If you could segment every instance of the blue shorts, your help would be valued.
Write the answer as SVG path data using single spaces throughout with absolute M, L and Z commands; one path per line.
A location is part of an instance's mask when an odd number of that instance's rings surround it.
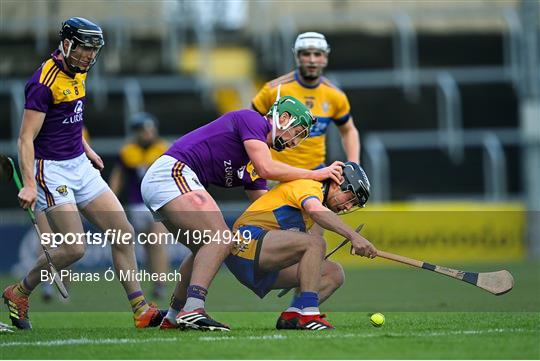
M 229 269 L 237 279 L 240 282 L 255 293 L 259 298 L 263 298 L 271 291 L 280 271 L 274 271 L 266 272 L 259 270 L 259 257 L 264 237 L 268 231 L 255 226 L 242 226 L 237 230 L 241 234 L 249 231 L 251 234 L 251 239 L 240 243 L 235 247 L 233 252 L 225 259 L 225 263 Z

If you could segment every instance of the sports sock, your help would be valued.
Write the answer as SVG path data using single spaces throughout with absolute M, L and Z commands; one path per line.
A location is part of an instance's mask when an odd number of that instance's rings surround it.
M 187 299 L 182 311 L 189 312 L 193 311 L 199 308 L 205 308 L 205 300 L 208 290 L 203 287 L 195 285 L 190 285 L 187 290 Z
M 171 321 L 175 321 L 177 315 L 185 304 L 187 300 L 181 300 L 172 295 L 168 311 L 165 317 Z
M 304 315 L 315 315 L 320 313 L 318 306 L 319 305 L 318 300 L 318 293 L 314 292 L 300 292 L 299 299 L 298 303 L 302 305 L 301 312 Z
M 14 289 L 14 293 L 20 297 L 28 297 L 31 293 L 33 291 L 33 287 L 31 287 L 28 283 L 26 276 L 22 281 L 18 283 L 16 287 Z
M 134 313 L 135 317 L 136 317 L 140 316 L 143 312 L 147 310 L 149 307 L 145 299 L 144 293 L 140 290 L 139 290 L 128 295 L 128 299 L 131 305 L 133 313 Z
M 302 305 L 300 301 L 300 294 L 295 294 L 292 299 L 291 302 L 290 306 L 287 308 L 285 312 L 295 312 L 300 313 L 302 308 Z

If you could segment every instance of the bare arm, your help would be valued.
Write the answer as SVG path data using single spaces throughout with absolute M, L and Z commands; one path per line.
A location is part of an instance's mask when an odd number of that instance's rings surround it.
M 101 171 L 104 167 L 104 163 L 100 156 L 93 150 L 84 138 L 82 136 L 82 140 L 85 153 L 95 168 Z
M 360 150 L 361 152 L 359 132 L 354 124 L 352 117 L 349 117 L 348 121 L 342 125 L 338 127 L 342 139 L 343 147 L 347 156 L 348 161 L 354 162 L 358 164 L 360 163 Z
M 335 232 L 350 240 L 354 248 L 356 253 L 371 258 L 375 257 L 377 254 L 376 248 L 366 239 L 357 233 L 351 228 L 343 222 L 339 216 L 327 208 L 316 198 L 310 198 L 304 202 L 303 208 L 313 220 L 319 225 L 325 229 Z
M 334 162 L 331 166 L 316 170 L 308 170 L 294 167 L 272 159 L 270 150 L 264 142 L 257 140 L 248 140 L 243 142 L 246 150 L 257 172 L 262 178 L 284 182 L 300 179 L 311 179 L 321 181 L 330 178 L 339 183 L 341 182 L 341 162 Z
M 23 186 L 18 196 L 21 207 L 26 208 L 33 208 L 37 197 L 37 191 L 34 170 L 35 154 L 33 142 L 43 125 L 46 113 L 35 111 L 36 110 L 25 109 L 23 115 L 22 123 L 18 140 L 19 165 L 21 170 Z

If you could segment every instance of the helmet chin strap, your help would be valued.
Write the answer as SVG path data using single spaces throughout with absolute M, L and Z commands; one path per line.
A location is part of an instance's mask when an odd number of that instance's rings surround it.
M 60 42 L 59 49 L 66 60 L 68 58 L 71 52 L 72 47 L 73 43 L 73 41 L 69 40 L 68 39 L 69 45 L 66 53 L 64 50 L 63 41 Z
M 284 142 L 282 138 L 277 136 L 277 130 L 286 130 L 290 128 L 292 124 L 296 121 L 297 118 L 291 115 L 288 122 L 284 125 L 280 125 L 280 115 L 282 115 L 278 113 L 278 101 L 281 99 L 280 95 L 281 83 L 278 87 L 277 93 L 276 100 L 272 109 L 272 138 L 274 149 L 279 150 L 284 150 Z M 290 101 L 288 98 L 286 101 Z
M 280 94 L 281 84 L 279 84 L 278 87 L 276 99 L 272 110 L 272 138 L 273 146 L 276 147 L 276 132 L 278 127 L 279 121 L 279 115 L 277 109 L 277 102 L 278 102 L 280 98 Z
M 61 43 L 60 41 L 59 49 L 64 58 L 64 61 L 67 67 L 66 71 L 67 69 L 71 72 L 75 73 L 79 72 L 80 69 L 74 66 L 69 63 L 69 59 L 71 54 L 72 47 L 74 43 L 72 40 L 68 40 L 69 44 L 67 50 L 68 51 L 64 51 L 63 40 Z

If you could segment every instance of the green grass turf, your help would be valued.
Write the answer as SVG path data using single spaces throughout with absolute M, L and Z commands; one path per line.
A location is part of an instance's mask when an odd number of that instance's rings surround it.
M 399 312 L 386 314 L 386 324 L 380 328 L 372 327 L 365 313 L 341 312 L 333 313 L 330 318 L 338 329 L 328 332 L 286 331 L 279 332 L 273 329 L 276 314 L 270 312 L 256 313 L 236 312 L 214 313 L 219 319 L 234 325 L 234 330 L 228 333 L 205 333 L 193 331 L 185 332 L 175 330 L 161 331 L 156 329 L 136 330 L 130 327 L 129 313 L 35 313 L 33 317 L 36 327 L 34 331 L 0 335 L 0 357 L 11 359 L 85 359 L 89 358 L 160 359 L 230 358 L 247 359 L 379 359 L 383 358 L 400 359 L 404 358 L 433 359 L 536 359 L 540 357 L 540 332 L 538 328 L 540 317 L 538 313 L 413 313 Z
M 279 332 L 273 329 L 276 317 L 289 301 L 289 296 L 277 299 L 275 291 L 261 301 L 236 281 L 228 272 L 220 272 L 211 289 L 208 300 L 208 310 L 217 319 L 231 325 L 233 331 L 229 333 L 212 333 L 148 330 L 136 330 L 132 325 L 127 303 L 118 282 L 75 282 L 70 285 L 71 300 L 65 304 L 56 300 L 47 304 L 40 300 L 38 289 L 30 304 L 34 330 L 29 332 L 0 333 L 0 358 L 63 358 L 253 358 L 258 359 L 297 358 L 401 359 L 405 358 L 438 359 L 540 359 L 540 265 L 537 261 L 502 265 L 446 265 L 473 271 L 486 271 L 507 268 L 514 274 L 515 288 L 504 296 L 494 296 L 473 286 L 430 272 L 401 266 L 381 268 L 348 269 L 346 283 L 322 308 L 337 329 L 331 332 Z M 380 329 L 370 325 L 368 315 L 372 312 L 384 312 L 387 323 Z M 0 322 L 9 323 L 4 307 L 0 316 Z M 0 287 L 10 283 L 12 278 L 0 277 Z M 160 300 L 160 306 L 165 307 L 168 301 Z

